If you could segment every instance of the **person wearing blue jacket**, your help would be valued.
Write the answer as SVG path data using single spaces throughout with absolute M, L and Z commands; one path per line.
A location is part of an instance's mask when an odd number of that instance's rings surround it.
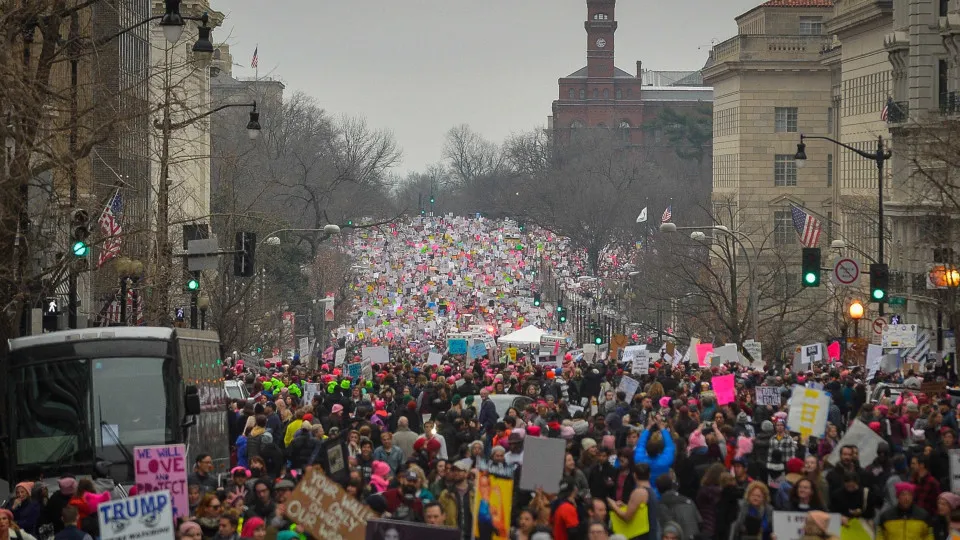
M 634 463 L 645 463 L 649 465 L 651 473 L 651 489 L 659 496 L 655 486 L 655 479 L 669 472 L 673 464 L 675 457 L 676 447 L 669 430 L 664 428 L 661 421 L 657 418 L 652 418 L 647 427 L 641 434 L 635 449 L 634 458 Z M 654 426 L 660 435 L 659 440 L 650 441 Z

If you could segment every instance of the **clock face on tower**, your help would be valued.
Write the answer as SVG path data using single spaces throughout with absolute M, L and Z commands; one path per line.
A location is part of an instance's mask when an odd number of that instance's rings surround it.
M 604 48 L 606 45 L 606 40 L 603 38 L 598 38 L 596 42 L 596 46 L 599 48 Z

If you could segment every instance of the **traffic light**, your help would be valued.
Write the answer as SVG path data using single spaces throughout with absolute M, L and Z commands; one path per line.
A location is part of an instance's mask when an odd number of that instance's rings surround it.
M 421 209 L 420 213 L 422 217 L 423 216 L 425 215 L 425 210 Z
M 887 264 L 876 263 L 870 265 L 870 283 L 871 297 L 872 301 L 880 303 L 885 303 L 887 298 L 887 291 L 889 284 L 889 272 Z
M 234 275 L 240 277 L 250 277 L 255 274 L 254 259 L 256 244 L 256 234 L 251 232 L 237 232 L 235 238 L 234 269 Z
M 536 307 L 540 307 L 542 302 L 541 297 L 541 293 L 537 292 L 535 293 L 534 294 L 533 305 Z
M 195 277 L 191 277 L 187 282 L 185 286 L 185 289 L 190 292 L 194 292 L 199 291 L 200 287 L 200 283 L 199 279 Z
M 521 233 L 525 232 L 525 227 L 526 227 L 525 223 L 521 221 L 521 222 L 518 223 L 518 228 Z
M 86 243 L 90 233 L 89 224 L 89 215 L 85 209 L 74 209 L 70 215 L 71 231 L 70 235 L 71 247 L 71 253 L 78 258 L 86 257 L 89 253 L 89 245 Z
M 558 306 L 558 318 L 560 323 L 564 323 L 567 322 L 567 313 L 566 308 L 562 306 Z
M 347 225 L 348 227 L 352 227 L 353 225 L 353 220 L 351 219 L 349 220 L 347 220 Z
M 593 330 L 594 338 L 594 344 L 598 345 L 602 344 L 604 339 L 602 329 L 599 325 L 595 325 Z
M 820 284 L 821 270 L 821 250 L 818 248 L 803 248 L 802 253 L 802 285 L 805 287 L 818 287 Z
M 431 195 L 429 200 L 430 204 L 434 204 L 435 203 L 435 199 L 433 195 Z

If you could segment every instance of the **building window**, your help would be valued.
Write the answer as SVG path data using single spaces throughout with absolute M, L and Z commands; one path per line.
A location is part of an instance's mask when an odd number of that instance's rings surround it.
M 833 158 L 833 154 L 828 154 L 827 157 L 826 173 L 827 181 L 827 186 L 830 187 L 833 185 L 833 167 L 834 163 Z
M 603 89 L 603 98 L 605 99 L 609 99 L 609 89 Z
M 619 134 L 622 141 L 626 142 L 630 142 L 631 126 L 629 122 L 625 120 L 621 120 L 618 125 Z
M 797 185 L 796 165 L 793 155 L 785 154 L 779 154 L 775 156 L 775 186 L 780 187 L 788 187 Z
M 822 35 L 822 17 L 800 17 L 799 26 L 799 34 L 802 35 L 817 36 Z
M 580 99 L 582 100 L 586 99 L 586 90 L 584 89 L 580 89 L 579 94 Z
M 598 99 L 599 97 L 599 90 L 595 88 L 594 90 L 593 88 L 593 97 L 594 99 Z
M 575 92 L 572 88 L 568 90 L 568 98 L 572 100 L 575 99 Z
M 832 135 L 834 131 L 834 110 L 831 106 L 827 110 L 827 134 Z
M 949 74 L 947 61 L 941 58 L 938 62 L 938 94 L 940 111 L 943 111 L 947 109 L 948 94 L 948 82 Z
M 792 213 L 789 211 L 774 211 L 774 244 L 780 246 L 791 245 L 796 242 L 797 235 L 792 223 Z
M 780 133 L 794 133 L 798 131 L 797 118 L 798 120 L 798 109 L 795 107 L 777 107 L 775 110 L 775 132 Z
M 948 15 L 949 7 L 949 0 L 939 0 L 939 17 L 945 17 Z
M 622 99 L 623 97 L 622 89 L 616 89 L 615 95 L 618 100 Z
M 580 129 L 584 127 L 584 125 L 581 121 L 577 120 L 574 120 L 571 124 L 571 129 Z
M 610 20 L 608 14 L 604 13 L 597 13 L 593 15 L 593 20 L 602 21 Z

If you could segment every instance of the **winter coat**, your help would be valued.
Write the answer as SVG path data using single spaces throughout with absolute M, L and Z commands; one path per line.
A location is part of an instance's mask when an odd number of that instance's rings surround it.
M 701 486 L 697 494 L 696 501 L 696 505 L 702 517 L 701 534 L 710 538 L 715 537 L 719 506 L 722 490 L 719 486 Z
M 311 464 L 311 458 L 315 458 L 321 444 L 320 440 L 312 436 L 312 433 L 308 430 L 301 429 L 296 435 L 286 451 L 286 456 L 293 469 L 302 469 Z
M 662 494 L 658 508 L 661 531 L 666 523 L 673 521 L 680 525 L 683 531 L 683 540 L 691 540 L 700 533 L 700 523 L 702 519 L 695 503 L 689 498 L 679 494 L 676 490 L 671 490 Z
M 668 473 L 674 461 L 676 449 L 675 444 L 668 429 L 665 429 L 660 432 L 664 443 L 664 447 L 661 453 L 654 457 L 648 456 L 647 447 L 651 434 L 651 430 L 644 430 L 640 436 L 634 452 L 634 463 L 645 463 L 649 465 L 650 469 L 650 479 L 654 482 L 662 475 Z M 652 489 L 657 493 L 655 488 Z
M 749 503 L 745 500 L 741 500 L 738 504 L 737 517 L 730 526 L 729 536 L 729 540 L 736 540 L 742 537 L 745 532 L 745 526 L 750 510 Z M 768 540 L 772 534 L 774 509 L 771 505 L 766 505 L 760 515 L 762 538 Z

